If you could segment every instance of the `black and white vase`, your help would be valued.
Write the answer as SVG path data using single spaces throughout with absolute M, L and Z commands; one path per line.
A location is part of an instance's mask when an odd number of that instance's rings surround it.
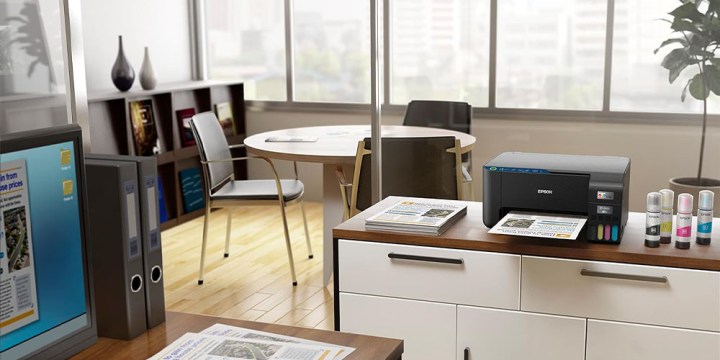
M 129 90 L 132 86 L 135 78 L 135 74 L 134 70 L 125 56 L 123 48 L 122 36 L 119 36 L 119 50 L 114 64 L 111 71 L 111 77 L 113 82 L 117 89 L 124 92 Z
M 155 74 L 154 69 L 150 60 L 148 47 L 145 47 L 144 52 L 144 57 L 142 65 L 140 71 L 139 76 L 139 80 L 141 85 L 143 89 L 147 90 L 151 90 L 155 88 L 157 84 L 157 79 Z

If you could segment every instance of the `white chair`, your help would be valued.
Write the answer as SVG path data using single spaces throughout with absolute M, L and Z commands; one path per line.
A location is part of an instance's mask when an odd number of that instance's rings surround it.
M 302 196 L 304 192 L 304 186 L 297 176 L 297 166 L 294 162 L 295 179 L 279 179 L 273 163 L 269 159 L 261 157 L 243 157 L 233 158 L 229 149 L 244 146 L 242 145 L 229 146 L 222 129 L 214 113 L 206 112 L 192 116 L 190 123 L 199 151 L 207 190 L 205 195 L 206 205 L 198 284 L 203 284 L 205 254 L 207 245 L 208 226 L 212 208 L 227 208 L 228 212 L 225 251 L 225 257 L 229 257 L 229 244 L 231 228 L 231 208 L 252 205 L 280 205 L 289 263 L 292 277 L 292 284 L 296 286 L 297 282 L 285 208 L 288 205 L 299 203 L 302 214 L 309 259 L 313 257 Z M 268 180 L 234 180 L 233 161 L 256 159 L 266 162 L 272 171 L 274 179 Z

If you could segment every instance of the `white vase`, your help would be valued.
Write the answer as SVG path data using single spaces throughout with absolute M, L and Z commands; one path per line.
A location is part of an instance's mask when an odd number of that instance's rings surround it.
M 144 57 L 142 65 L 140 71 L 139 76 L 139 80 L 141 85 L 143 89 L 147 90 L 151 90 L 155 88 L 157 84 L 157 78 L 154 69 L 150 60 L 148 47 L 145 47 L 144 52 Z
M 702 178 L 702 185 L 697 185 L 697 177 L 681 177 L 679 178 L 673 178 L 669 180 L 669 188 L 675 192 L 675 198 L 681 193 L 688 193 L 693 195 L 693 215 L 697 215 L 697 204 L 699 191 L 704 190 L 709 190 L 715 192 L 714 203 L 715 218 L 720 214 L 720 179 Z

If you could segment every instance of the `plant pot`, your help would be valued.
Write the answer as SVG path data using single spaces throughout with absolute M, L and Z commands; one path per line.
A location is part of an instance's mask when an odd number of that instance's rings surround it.
M 696 215 L 697 211 L 698 194 L 702 190 L 709 190 L 715 192 L 714 203 L 714 216 L 716 217 L 720 216 L 720 180 L 709 178 L 702 178 L 699 185 L 696 177 L 681 177 L 679 178 L 673 178 L 669 180 L 669 188 L 675 192 L 675 198 L 682 193 L 688 193 L 693 195 L 693 215 Z

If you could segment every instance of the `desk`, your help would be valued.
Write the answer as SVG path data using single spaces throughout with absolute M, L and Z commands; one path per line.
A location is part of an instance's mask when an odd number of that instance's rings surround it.
M 166 312 L 166 323 L 157 326 L 136 338 L 128 341 L 104 338 L 100 338 L 96 344 L 76 355 L 71 359 L 109 359 L 113 358 L 134 359 L 145 359 L 155 354 L 187 332 L 198 332 L 216 323 L 220 323 L 263 331 L 352 347 L 357 349 L 345 359 L 380 359 L 395 360 L 400 359 L 403 352 L 403 341 L 399 340 L 304 328 L 237 320 L 174 312 Z
M 337 166 L 342 166 L 351 171 L 354 164 L 358 141 L 370 136 L 370 125 L 351 125 L 349 126 L 324 126 L 286 129 L 257 134 L 246 138 L 244 142 L 248 151 L 255 155 L 275 159 L 303 162 L 323 163 L 323 265 L 324 285 L 328 284 L 332 270 L 333 259 L 332 244 L 332 228 L 341 223 L 343 211 L 342 202 L 335 172 Z M 470 152 L 475 142 L 475 138 L 468 134 L 450 130 L 423 127 L 401 126 L 382 126 L 382 137 L 428 137 L 453 136 L 460 140 L 462 153 Z M 317 137 L 319 141 L 313 142 L 264 142 L 270 136 Z

